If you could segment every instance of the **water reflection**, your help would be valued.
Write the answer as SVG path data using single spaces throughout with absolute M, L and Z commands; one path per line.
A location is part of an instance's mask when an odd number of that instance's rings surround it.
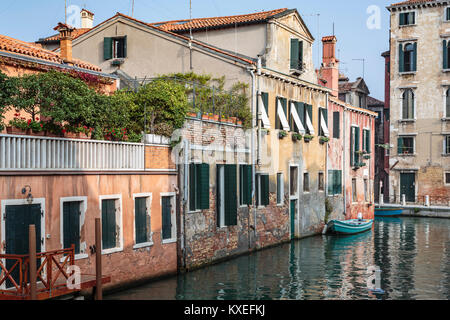
M 211 299 L 224 300 L 315 299 L 450 299 L 450 220 L 419 218 L 384 218 L 375 220 L 373 231 L 351 236 L 319 236 L 301 240 L 245 256 L 213 266 L 106 297 L 110 299 L 182 299 L 196 300 Z M 381 268 L 381 288 L 386 292 L 382 295 L 374 295 L 367 289 L 368 267 L 375 265 Z

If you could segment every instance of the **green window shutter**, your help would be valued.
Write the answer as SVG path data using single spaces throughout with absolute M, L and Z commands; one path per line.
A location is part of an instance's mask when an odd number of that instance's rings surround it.
M 127 56 L 127 36 L 124 36 L 123 43 L 123 57 L 126 58 Z
M 306 128 L 305 115 L 305 104 L 303 102 L 299 102 L 297 105 L 297 109 L 300 120 L 304 128 Z
M 371 151 L 371 132 L 370 130 L 366 130 L 366 150 L 369 154 Z
M 400 13 L 399 18 L 400 22 L 399 20 L 399 25 L 405 25 L 406 19 L 406 14 L 404 13 Z
M 399 45 L 399 72 L 403 72 L 404 70 L 404 56 L 403 47 L 401 43 Z
M 243 167 L 244 173 L 243 171 L 244 182 L 244 186 L 243 184 L 244 190 L 244 204 L 248 205 L 252 205 L 252 173 L 253 173 L 251 165 L 246 165 Z
M 416 41 L 413 45 L 413 52 L 412 67 L 412 71 L 417 71 L 417 43 Z
M 196 188 L 197 184 L 196 182 L 197 176 L 196 172 L 197 168 L 196 164 L 192 163 L 189 166 L 189 210 L 191 211 L 195 211 L 196 209 Z
M 314 126 L 313 121 L 313 116 L 312 118 L 313 109 L 312 105 L 306 104 L 305 105 L 305 112 L 307 112 L 311 121 L 311 122 Z M 308 134 L 310 134 L 310 132 L 307 126 L 305 126 L 305 129 Z M 306 120 L 306 113 L 305 115 L 305 122 Z
M 300 41 L 299 44 L 299 69 L 303 69 L 303 41 Z
M 116 219 L 115 200 L 103 200 L 102 203 L 102 249 L 108 249 L 116 247 Z
M 290 68 L 293 69 L 298 69 L 299 63 L 299 40 L 297 39 L 291 39 L 291 45 L 290 64 Z
M 196 167 L 197 180 L 196 187 L 197 192 L 196 194 L 197 198 L 197 202 L 196 209 L 206 210 L 210 208 L 210 204 L 209 202 L 210 198 L 209 187 L 209 164 L 197 164 Z
M 354 166 L 355 164 L 355 131 L 355 127 L 351 127 L 350 142 L 350 162 L 351 166 Z
M 447 44 L 447 40 L 443 40 L 443 69 L 448 69 L 448 53 Z
M 334 170 L 329 170 L 328 173 L 328 193 L 329 195 L 333 195 L 334 193 Z
M 146 228 L 147 222 L 147 217 L 146 198 L 136 198 L 135 201 L 135 238 L 136 244 L 148 242 L 147 235 L 147 226 Z
M 275 129 L 280 129 L 281 127 L 281 122 L 278 115 L 278 102 L 280 98 L 277 97 L 276 99 L 275 108 Z
M 359 154 L 356 152 L 359 151 L 361 149 L 360 146 L 360 128 L 356 128 L 355 131 L 355 162 L 356 164 L 360 162 Z
M 269 113 L 269 109 L 268 111 L 269 103 L 269 97 L 268 93 L 264 92 L 262 94 L 262 100 L 264 104 L 264 106 L 266 110 L 267 116 Z
M 261 182 L 261 205 L 264 206 L 268 206 L 270 201 L 269 200 L 269 176 L 267 175 L 262 175 L 260 176 Z
M 112 42 L 113 42 L 112 38 L 108 37 L 105 37 L 104 40 L 104 60 L 108 60 L 112 59 L 112 53 L 113 55 L 112 48 Z
M 403 154 L 403 138 L 399 137 L 398 140 L 398 154 Z
M 339 139 L 340 137 L 340 113 L 338 112 L 333 112 L 333 138 L 335 138 Z
M 75 247 L 75 254 L 80 254 L 80 202 L 63 202 L 63 232 L 64 238 L 63 240 L 64 248 L 70 248 L 74 243 Z
M 224 185 L 225 193 L 225 225 L 230 226 L 237 225 L 237 165 L 225 165 L 225 173 L 224 171 L 225 179 L 225 187 Z
M 341 170 L 337 170 L 335 176 L 336 176 L 335 180 L 336 188 L 335 194 L 341 194 L 342 192 L 342 172 Z

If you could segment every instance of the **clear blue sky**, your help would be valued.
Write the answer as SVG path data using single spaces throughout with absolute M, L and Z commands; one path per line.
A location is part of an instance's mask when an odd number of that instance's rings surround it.
M 277 0 L 192 0 L 192 14 L 194 18 L 240 14 L 280 8 L 297 8 L 314 37 L 320 42 L 322 36 L 331 35 L 333 31 L 333 21 L 335 25 L 335 34 L 338 38 L 339 57 L 342 63 L 340 68 L 353 82 L 356 77 L 361 76 L 363 71 L 362 62 L 353 59 L 365 59 L 365 79 L 373 97 L 384 101 L 384 66 L 383 59 L 380 55 L 389 48 L 389 13 L 385 7 L 396 1 L 350 0 L 341 1 L 331 0 Z M 59 21 L 64 21 L 64 0 L 0 0 L 0 34 L 6 35 L 26 41 L 34 41 L 38 39 L 55 33 L 53 29 Z M 135 0 L 134 17 L 147 22 L 189 18 L 189 0 Z M 94 25 L 106 19 L 118 12 L 131 15 L 131 0 L 67 0 L 68 5 L 86 6 L 87 9 L 95 13 Z M 366 23 L 371 15 L 367 13 L 367 9 L 373 5 L 378 6 L 380 10 L 380 28 L 369 29 Z M 316 45 L 314 52 L 314 62 L 316 66 L 322 54 L 320 46 L 320 56 Z M 320 14 L 318 28 L 318 18 L 316 14 Z

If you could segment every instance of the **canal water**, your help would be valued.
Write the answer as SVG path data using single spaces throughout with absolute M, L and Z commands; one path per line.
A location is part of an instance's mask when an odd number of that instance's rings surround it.
M 427 218 L 411 218 L 404 217 L 376 219 L 373 230 L 362 234 L 347 236 L 318 236 L 300 240 L 244 256 L 199 270 L 184 274 L 105 297 L 105 299 L 122 300 L 266 300 L 279 299 L 286 300 L 295 299 L 308 300 L 331 299 L 450 299 L 450 220 Z M 376 265 L 381 269 L 380 282 L 384 294 L 378 294 L 368 289 L 369 268 Z

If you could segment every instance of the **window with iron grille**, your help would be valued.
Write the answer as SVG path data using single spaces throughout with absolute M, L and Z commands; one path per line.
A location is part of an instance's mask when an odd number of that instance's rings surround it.
M 414 137 L 399 137 L 398 140 L 398 154 L 414 154 Z
M 445 172 L 445 184 L 450 185 L 450 172 Z

